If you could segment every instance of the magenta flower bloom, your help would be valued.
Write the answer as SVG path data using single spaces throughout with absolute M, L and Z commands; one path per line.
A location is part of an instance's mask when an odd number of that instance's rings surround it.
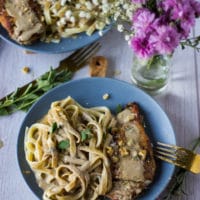
M 200 2 L 193 0 L 163 0 L 158 3 L 155 13 L 151 10 L 146 7 L 145 4 L 148 0 L 132 0 L 133 3 L 139 3 L 144 5 L 143 7 L 138 9 L 134 14 L 132 20 L 133 25 L 132 28 L 134 32 L 134 36 L 131 41 L 131 46 L 137 56 L 144 58 L 149 58 L 155 55 L 162 54 L 172 54 L 175 49 L 179 44 L 181 39 L 186 39 L 189 35 L 191 30 L 195 23 L 195 18 L 199 16 L 200 18 Z
M 155 53 L 154 44 L 150 42 L 147 38 L 137 37 L 133 37 L 131 41 L 131 46 L 133 50 L 136 54 L 139 57 L 144 58 L 148 58 L 152 57 Z
M 160 2 L 160 7 L 166 12 L 167 12 L 177 5 L 177 0 L 164 0 Z
M 147 34 L 150 28 L 151 30 L 151 28 L 150 24 L 151 25 L 155 18 L 155 14 L 150 12 L 148 9 L 144 8 L 141 8 L 137 10 L 133 16 L 132 20 L 133 24 L 133 28 L 135 32 L 135 35 L 138 36 L 146 35 L 146 32 Z
M 160 5 L 162 9 L 170 14 L 170 18 L 169 16 L 171 22 L 176 23 L 177 27 L 179 28 L 180 36 L 181 39 L 184 39 L 188 37 L 192 27 L 194 26 L 195 22 L 195 17 L 200 14 L 200 3 L 194 0 L 163 0 Z
M 190 4 L 193 9 L 194 9 L 195 15 L 196 17 L 200 17 L 200 2 L 199 2 L 195 0 L 190 0 Z
M 178 45 L 180 40 L 180 36 L 175 27 L 174 27 L 167 25 L 161 25 L 163 26 L 158 26 L 156 29 L 156 33 L 151 35 L 150 37 L 151 43 L 154 43 L 157 54 L 171 54 L 175 49 Z

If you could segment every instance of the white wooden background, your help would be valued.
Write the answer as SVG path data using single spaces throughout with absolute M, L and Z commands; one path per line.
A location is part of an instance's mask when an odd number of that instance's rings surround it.
M 198 53 L 188 47 L 186 50 L 177 49 L 174 55 L 173 59 L 172 78 L 167 90 L 160 95 L 154 97 L 167 114 L 171 121 L 175 130 L 178 144 L 187 147 L 192 140 L 200 136 L 200 52 Z M 66 57 L 67 53 L 54 55 L 38 54 L 25 54 L 22 49 L 15 47 L 0 40 L 0 98 L 8 93 L 28 82 L 49 70 L 49 66 L 57 66 L 59 62 L 62 58 Z M 16 152 L 17 134 L 22 121 L 25 115 L 22 111 L 7 117 L 0 117 L 0 138 L 5 145 L 0 150 L 0 199 L 5 200 L 35 200 L 37 199 L 25 183 L 20 173 L 17 162 Z M 130 75 L 130 70 L 132 62 L 132 52 L 120 34 L 112 30 L 100 40 L 102 47 L 98 54 L 108 57 L 109 63 L 109 67 L 108 76 L 129 82 L 131 82 Z M 173 198 L 179 200 L 200 200 L 200 175 L 189 174 L 186 180 L 186 190 L 187 196 Z M 76 73 L 75 79 L 89 76 L 88 66 Z M 31 73 L 26 75 L 20 71 L 25 66 L 31 67 Z M 196 27 L 194 34 L 200 34 L 200 21 Z M 120 70 L 122 74 L 114 75 L 116 70 Z

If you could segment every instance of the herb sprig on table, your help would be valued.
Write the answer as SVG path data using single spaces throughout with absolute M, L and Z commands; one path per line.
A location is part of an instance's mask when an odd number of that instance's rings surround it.
M 167 196 L 166 194 L 163 198 L 165 200 L 171 200 L 173 196 L 181 195 L 182 194 L 186 194 L 184 190 L 184 183 L 185 179 L 187 176 L 189 172 L 187 170 L 180 168 L 178 168 L 175 173 L 173 178 L 172 179 L 171 183 L 167 192 Z M 200 137 L 193 142 L 190 149 L 195 152 L 200 146 Z
M 0 101 L 0 115 L 8 115 L 20 110 L 25 111 L 26 111 L 46 92 L 60 84 L 70 80 L 71 79 L 73 74 L 68 70 L 63 70 L 58 72 L 54 69 L 52 67 L 49 71 L 28 85 L 25 90 L 20 88 L 19 88 L 5 99 L 5 100 Z

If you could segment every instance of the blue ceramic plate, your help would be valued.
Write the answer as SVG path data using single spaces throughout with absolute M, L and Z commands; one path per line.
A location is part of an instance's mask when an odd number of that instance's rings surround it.
M 78 34 L 76 38 L 68 37 L 70 38 L 60 39 L 62 40 L 58 43 L 49 43 L 41 42 L 39 41 L 31 45 L 21 45 L 17 43 L 9 37 L 9 36 L 5 29 L 0 25 L 0 37 L 3 39 L 8 42 L 24 49 L 26 49 L 33 52 L 44 53 L 50 53 L 54 54 L 57 53 L 61 53 L 73 51 L 80 48 L 90 44 L 91 43 L 97 40 L 101 37 L 98 32 L 99 31 L 95 31 L 91 36 L 89 36 L 84 33 L 82 33 Z M 111 25 L 109 25 L 102 31 L 103 35 L 109 31 L 111 27 Z
M 138 102 L 144 114 L 147 125 L 147 132 L 152 142 L 159 141 L 174 144 L 176 143 L 175 135 L 171 124 L 165 113 L 157 103 L 148 95 L 139 89 L 130 84 L 118 80 L 106 78 L 87 78 L 69 82 L 57 87 L 44 95 L 40 99 L 29 111 L 26 116 L 19 131 L 17 151 L 18 161 L 23 177 L 36 196 L 41 199 L 42 193 L 35 180 L 33 173 L 29 174 L 25 174 L 22 172 L 30 169 L 25 159 L 24 146 L 24 138 L 25 128 L 30 126 L 38 120 L 41 119 L 50 107 L 50 104 L 54 101 L 62 99 L 69 95 L 77 101 L 83 106 L 87 107 L 98 106 L 106 106 L 110 108 L 113 113 L 115 113 L 118 104 L 125 105 L 130 102 Z M 144 191 L 143 194 L 139 199 L 144 200 L 155 200 L 164 189 L 170 180 L 171 176 L 173 175 L 174 167 L 170 164 L 158 160 L 155 181 L 150 185 L 148 190 Z M 106 93 L 110 95 L 109 99 L 105 100 L 101 97 Z

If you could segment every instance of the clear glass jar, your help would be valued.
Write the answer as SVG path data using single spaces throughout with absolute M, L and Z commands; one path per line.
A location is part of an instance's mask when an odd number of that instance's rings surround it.
M 156 55 L 149 59 L 143 59 L 138 57 L 134 55 L 132 68 L 131 73 L 131 78 L 134 84 L 135 84 L 142 89 L 149 93 L 153 95 L 158 93 L 164 90 L 166 87 L 169 80 L 170 71 L 171 65 L 171 56 L 167 55 Z

